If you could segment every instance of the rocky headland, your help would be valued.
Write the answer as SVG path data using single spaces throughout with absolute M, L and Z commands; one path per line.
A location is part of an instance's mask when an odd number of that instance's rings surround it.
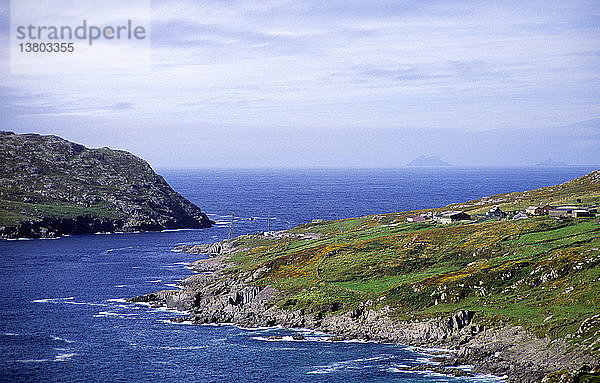
M 176 250 L 205 256 L 191 265 L 196 274 L 185 279 L 178 290 L 166 290 L 131 298 L 131 302 L 146 302 L 153 306 L 165 306 L 189 312 L 188 318 L 177 318 L 195 323 L 230 323 L 245 327 L 275 326 L 313 329 L 330 334 L 330 341 L 356 339 L 449 349 L 453 352 L 433 358 L 439 365 L 424 365 L 415 368 L 453 375 L 488 374 L 507 377 L 509 382 L 594 382 L 600 379 L 600 228 L 594 217 L 553 219 L 546 216 L 535 216 L 520 220 L 491 219 L 474 223 L 441 224 L 433 221 L 412 223 L 405 219 L 415 214 L 434 214 L 436 209 L 377 215 L 336 221 L 308 223 L 283 232 L 246 235 L 214 244 L 177 246 Z M 600 170 L 561 185 L 524 192 L 492 196 L 460 204 L 468 213 L 484 211 L 495 205 L 513 211 L 541 201 L 564 200 L 564 196 L 593 205 L 600 201 Z M 462 365 L 473 365 L 471 372 L 456 368 Z
M 537 336 L 520 326 L 511 325 L 491 327 L 478 323 L 476 311 L 459 310 L 446 317 L 425 320 L 407 321 L 396 320 L 389 305 L 377 308 L 374 302 L 366 301 L 353 310 L 343 311 L 341 305 L 325 305 L 309 310 L 289 308 L 295 305 L 286 293 L 270 285 L 260 285 L 254 284 L 266 270 L 257 270 L 232 276 L 230 269 L 235 266 L 229 259 L 236 251 L 232 242 L 219 242 L 199 247 L 181 246 L 175 249 L 198 254 L 201 249 L 210 253 L 210 257 L 192 263 L 192 269 L 197 273 L 181 281 L 181 289 L 161 291 L 131 298 L 129 302 L 143 302 L 155 307 L 166 307 L 189 312 L 189 316 L 172 319 L 177 322 L 190 321 L 195 324 L 228 323 L 250 328 L 279 325 L 288 328 L 306 328 L 330 334 L 330 341 L 341 341 L 355 339 L 409 345 L 429 348 L 436 347 L 453 350 L 448 354 L 443 354 L 432 359 L 439 365 L 423 365 L 412 369 L 434 372 L 456 376 L 473 376 L 479 374 L 490 374 L 507 377 L 509 382 L 580 382 L 579 376 L 600 377 L 599 359 L 581 350 L 572 350 L 566 341 Z M 473 365 L 470 373 L 456 367 L 465 365 Z M 594 320 L 600 321 L 600 313 Z
M 45 136 L 34 134 L 15 134 L 11 132 L 0 132 L 0 238 L 34 238 L 55 237 L 67 234 L 82 234 L 100 232 L 156 231 L 165 229 L 202 228 L 211 226 L 212 222 L 198 207 L 173 190 L 161 176 L 155 173 L 147 162 L 127 152 L 108 148 L 90 149 L 55 136 Z

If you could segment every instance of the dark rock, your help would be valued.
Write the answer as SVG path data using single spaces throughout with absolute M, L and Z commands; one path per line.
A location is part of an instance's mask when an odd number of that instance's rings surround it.
M 13 216 L 22 216 L 19 220 L 8 214 L 0 218 L 0 238 L 28 237 L 33 238 L 49 238 L 69 234 L 124 231 L 152 231 L 169 229 L 210 227 L 213 222 L 195 205 L 174 191 L 163 178 L 154 172 L 147 162 L 127 152 L 105 148 L 99 149 L 90 149 L 55 136 L 42 136 L 34 134 L 19 135 L 4 133 L 0 135 L 0 200 Z

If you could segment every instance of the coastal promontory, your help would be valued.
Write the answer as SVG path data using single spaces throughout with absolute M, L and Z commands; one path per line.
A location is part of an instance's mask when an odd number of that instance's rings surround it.
M 163 178 L 155 172 L 146 161 L 128 152 L 106 148 L 91 149 L 55 136 L 46 136 L 34 134 L 15 134 L 11 132 L 0 132 L 0 238 L 34 238 L 55 237 L 68 234 L 82 234 L 100 232 L 125 232 L 188 228 L 204 228 L 212 225 L 210 219 L 195 205 L 173 190 Z
M 160 291 L 135 297 L 129 301 L 189 311 L 189 317 L 173 319 L 199 324 L 231 323 L 245 327 L 281 326 L 291 328 L 309 328 L 328 334 L 330 342 L 357 339 L 450 350 L 446 356 L 436 356 L 436 365 L 417 366 L 431 373 L 460 376 L 487 374 L 507 377 L 509 383 L 599 382 L 600 376 L 600 214 L 600 169 L 581 177 L 558 185 L 521 192 L 504 193 L 436 208 L 373 215 L 334 221 L 310 222 L 284 231 L 249 234 L 212 244 L 179 245 L 174 250 L 203 256 L 191 266 L 197 273 L 186 278 L 178 289 Z

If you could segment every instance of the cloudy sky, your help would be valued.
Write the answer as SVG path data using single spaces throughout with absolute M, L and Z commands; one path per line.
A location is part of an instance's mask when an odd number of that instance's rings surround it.
M 114 73 L 10 74 L 10 2 L 0 0 L 0 130 L 54 134 L 93 147 L 106 146 L 128 150 L 148 160 L 154 167 L 401 167 L 418 155 L 436 155 L 455 165 L 530 165 L 548 158 L 573 164 L 600 165 L 600 3 L 596 1 L 403 1 L 399 0 L 263 1 L 152 1 L 151 70 Z

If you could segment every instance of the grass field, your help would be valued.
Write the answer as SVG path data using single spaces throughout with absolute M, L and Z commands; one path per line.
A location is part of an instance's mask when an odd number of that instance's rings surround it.
M 462 309 L 477 311 L 477 322 L 484 324 L 514 323 L 522 325 L 540 336 L 565 337 L 576 343 L 588 345 L 596 353 L 600 348 L 600 226 L 594 218 L 561 220 L 539 217 L 513 221 L 486 221 L 477 223 L 444 225 L 429 223 L 407 223 L 405 218 L 410 212 L 403 212 L 297 226 L 290 233 L 318 233 L 320 239 L 242 237 L 235 240 L 241 250 L 231 257 L 236 263 L 228 272 L 233 274 L 260 271 L 260 277 L 253 283 L 273 285 L 285 293 L 279 305 L 290 309 L 321 310 L 351 310 L 366 304 L 374 308 L 385 306 L 392 308 L 392 315 L 401 320 L 441 316 Z M 600 187 L 596 174 L 555 187 L 491 198 L 504 209 L 513 208 L 517 200 L 525 206 L 545 200 L 578 199 L 597 203 Z M 463 204 L 481 207 L 478 200 Z

